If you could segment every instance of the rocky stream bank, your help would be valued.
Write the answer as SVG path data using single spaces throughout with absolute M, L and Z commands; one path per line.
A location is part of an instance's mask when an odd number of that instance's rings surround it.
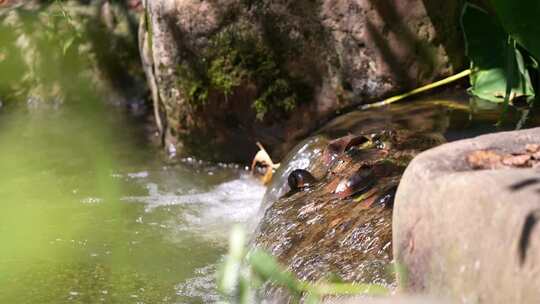
M 538 182 L 538 169 L 519 168 L 490 171 L 474 171 L 474 164 L 467 164 L 467 156 L 474 151 L 488 149 L 508 156 L 499 161 L 529 158 L 521 164 L 535 163 L 534 143 L 539 143 L 539 129 L 490 135 L 450 143 L 431 149 L 446 142 L 495 131 L 496 112 L 474 110 L 472 106 L 464 103 L 462 98 L 436 98 L 404 105 L 394 105 L 384 109 L 352 112 L 337 118 L 297 146 L 283 161 L 263 200 L 263 215 L 252 245 L 269 251 L 300 278 L 312 281 L 336 278 L 349 282 L 377 283 L 416 294 L 430 295 L 430 298 L 389 298 L 388 303 L 459 302 L 486 303 L 537 298 L 535 281 L 531 280 L 535 267 L 534 241 L 535 211 L 540 200 L 535 186 Z M 285 294 L 271 288 L 267 294 L 278 302 L 288 301 Z M 393 267 L 395 262 L 402 269 L 399 287 Z M 508 256 L 515 256 L 515 262 L 506 263 Z M 329 299 L 330 303 L 355 300 Z M 516 289 L 508 280 L 521 282 Z M 501 246 L 506 249 L 493 254 Z M 531 152 L 524 153 L 526 144 Z

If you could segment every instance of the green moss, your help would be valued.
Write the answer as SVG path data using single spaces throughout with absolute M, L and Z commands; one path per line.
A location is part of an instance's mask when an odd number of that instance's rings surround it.
M 256 99 L 253 105 L 257 114 L 257 119 L 263 119 L 265 114 L 268 112 L 270 106 L 273 105 L 286 111 L 290 111 L 295 108 L 298 100 L 297 96 L 293 89 L 290 87 L 290 83 L 284 79 L 278 78 L 270 84 L 260 97 Z
M 177 69 L 177 74 L 179 78 L 178 86 L 184 93 L 190 103 L 194 105 L 201 105 L 205 104 L 208 98 L 209 86 L 207 78 L 204 74 L 196 73 L 197 69 L 184 65 L 180 65 Z
M 210 41 L 209 47 L 197 62 L 188 62 L 179 68 L 180 86 L 191 103 L 199 105 L 207 102 L 209 90 L 217 91 L 226 96 L 231 95 L 237 87 L 250 83 L 255 84 L 258 89 L 258 94 L 252 105 L 258 118 L 262 120 L 270 111 L 287 113 L 296 107 L 303 93 L 307 92 L 306 85 L 302 85 L 299 80 L 294 79 L 283 70 L 278 63 L 279 57 L 262 38 L 257 36 L 250 31 L 235 26 L 216 34 Z

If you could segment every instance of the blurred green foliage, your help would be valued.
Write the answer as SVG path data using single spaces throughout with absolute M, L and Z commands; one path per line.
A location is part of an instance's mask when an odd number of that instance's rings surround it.
M 244 230 L 238 226 L 233 228 L 230 236 L 229 251 L 221 267 L 218 277 L 218 287 L 220 291 L 226 298 L 226 303 L 260 303 L 262 299 L 262 293 L 269 285 L 279 287 L 288 291 L 293 303 L 298 303 L 302 300 L 306 303 L 319 303 L 324 296 L 351 295 L 364 295 L 377 296 L 389 294 L 387 287 L 375 284 L 367 284 L 319 281 L 315 283 L 303 281 L 296 278 L 293 273 L 284 269 L 273 256 L 260 249 L 254 249 L 248 252 L 245 247 L 246 236 Z
M 144 76 L 140 64 L 135 34 L 132 29 L 129 13 L 121 9 L 119 5 L 109 5 L 107 11 L 93 4 L 85 5 L 75 1 L 47 1 L 40 4 L 21 4 L 0 11 L 0 97 L 5 101 L 21 101 L 45 103 L 62 103 L 67 95 L 74 97 L 80 95 L 82 87 L 93 92 L 107 90 L 124 91 L 133 90 L 135 86 L 143 87 Z
M 540 1 L 534 0 L 489 0 L 495 11 L 498 19 L 508 34 L 513 39 L 537 59 L 540 59 L 540 25 L 538 22 L 538 18 L 540 15 Z

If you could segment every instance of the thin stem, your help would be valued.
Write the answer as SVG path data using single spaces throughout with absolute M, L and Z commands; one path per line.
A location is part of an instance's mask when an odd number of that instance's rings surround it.
M 374 103 L 363 105 L 359 107 L 361 111 L 362 110 L 380 107 L 388 105 L 404 99 L 414 95 L 416 95 L 453 82 L 467 76 L 471 74 L 471 70 L 467 69 L 459 73 L 421 87 L 412 90 L 403 94 L 391 97 L 382 101 Z

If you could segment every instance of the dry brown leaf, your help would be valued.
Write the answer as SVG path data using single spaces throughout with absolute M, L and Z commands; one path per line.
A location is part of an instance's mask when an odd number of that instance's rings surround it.
M 473 152 L 467 156 L 467 161 L 473 169 L 491 169 L 515 167 L 520 168 L 530 167 L 537 168 L 540 158 L 540 144 L 526 144 L 524 152 L 509 154 L 499 154 L 496 152 L 489 150 L 481 150 Z
M 526 147 L 526 151 L 530 153 L 532 153 L 539 152 L 540 150 L 540 144 L 527 144 Z
M 260 178 L 261 182 L 266 185 L 271 181 L 273 174 L 273 170 L 279 168 L 279 163 L 275 164 L 272 160 L 267 152 L 261 144 L 258 142 L 256 143 L 260 150 L 256 154 L 252 161 L 251 168 L 251 173 L 255 176 L 257 165 L 265 168 L 264 174 Z
M 513 155 L 505 156 L 502 160 L 502 164 L 509 166 L 515 166 L 519 167 L 526 166 L 528 161 L 531 159 L 531 156 L 527 154 L 521 154 L 519 155 Z
M 467 161 L 473 169 L 493 169 L 501 167 L 502 156 L 493 151 L 487 150 L 480 150 L 473 152 L 467 156 Z

